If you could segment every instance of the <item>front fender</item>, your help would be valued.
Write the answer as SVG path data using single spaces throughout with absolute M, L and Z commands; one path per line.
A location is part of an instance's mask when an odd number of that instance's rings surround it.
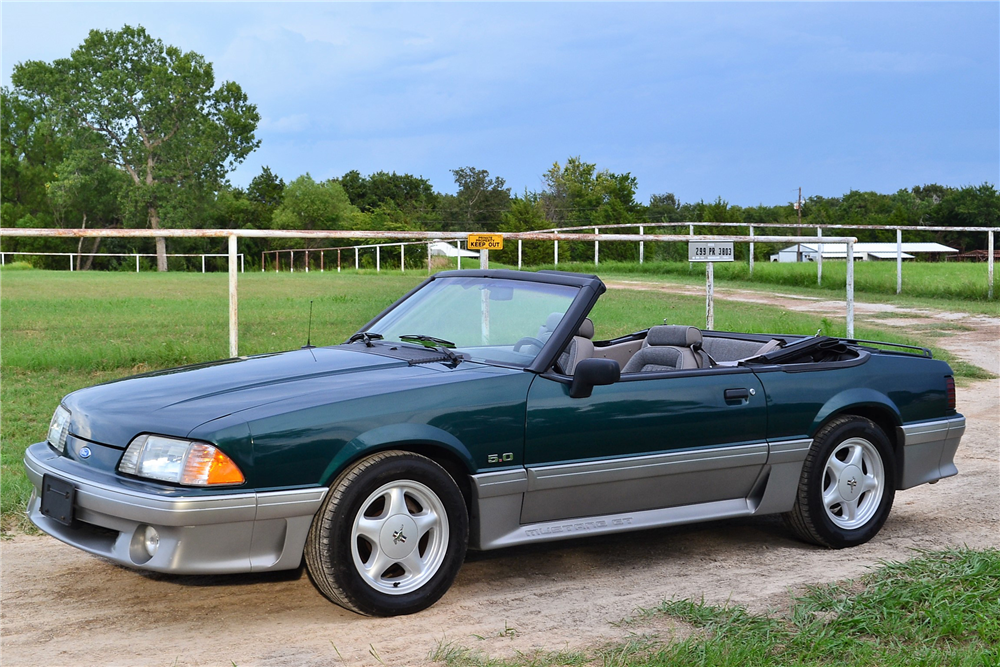
M 851 408 L 876 408 L 890 415 L 897 427 L 903 424 L 899 408 L 889 397 L 878 391 L 868 388 L 850 388 L 836 394 L 825 403 L 815 417 L 809 429 L 808 436 L 813 437 L 822 425 L 828 421 L 831 416 L 841 412 L 847 411 Z
M 452 434 L 444 430 L 427 424 L 399 423 L 375 428 L 360 434 L 344 445 L 330 462 L 321 477 L 320 483 L 326 486 L 350 463 L 368 454 L 398 446 L 415 445 L 428 445 L 440 447 L 460 459 L 471 474 L 475 469 L 473 456 L 465 445 Z

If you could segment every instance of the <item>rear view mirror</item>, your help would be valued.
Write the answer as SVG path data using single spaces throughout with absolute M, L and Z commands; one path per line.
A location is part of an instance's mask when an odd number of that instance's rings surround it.
M 513 287 L 500 285 L 491 285 L 488 290 L 489 298 L 490 301 L 510 301 L 513 299 L 514 293 Z
M 616 360 L 602 358 L 590 358 L 580 361 L 576 366 L 570 390 L 570 398 L 583 398 L 590 397 L 594 386 L 612 384 L 620 380 L 620 366 Z

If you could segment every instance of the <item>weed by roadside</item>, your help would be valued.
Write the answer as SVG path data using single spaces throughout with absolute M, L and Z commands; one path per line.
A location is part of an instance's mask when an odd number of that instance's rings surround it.
M 684 639 L 666 642 L 635 633 L 624 640 L 582 653 L 539 653 L 498 660 L 455 644 L 441 644 L 429 657 L 450 667 L 553 667 L 559 665 L 600 665 L 604 667 L 762 667 L 776 665 L 822 665 L 826 667 L 949 665 L 961 667 L 989 667 L 1000 664 L 1000 549 L 973 550 L 967 548 L 921 553 L 910 561 L 886 563 L 859 579 L 810 588 L 801 597 L 790 597 L 787 611 L 759 615 L 737 605 L 714 605 L 688 600 L 666 601 L 651 609 L 641 609 L 622 625 L 638 627 L 656 617 L 668 617 L 695 629 Z

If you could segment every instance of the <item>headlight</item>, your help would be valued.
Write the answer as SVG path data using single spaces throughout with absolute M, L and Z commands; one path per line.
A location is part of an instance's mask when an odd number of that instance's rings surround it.
M 65 452 L 65 446 L 71 417 L 71 413 L 67 409 L 60 405 L 55 411 L 50 423 L 47 438 L 48 443 L 61 453 Z
M 210 444 L 155 435 L 140 435 L 130 443 L 118 467 L 119 472 L 138 476 L 190 486 L 228 485 L 244 483 L 245 479 L 238 467 L 228 456 Z

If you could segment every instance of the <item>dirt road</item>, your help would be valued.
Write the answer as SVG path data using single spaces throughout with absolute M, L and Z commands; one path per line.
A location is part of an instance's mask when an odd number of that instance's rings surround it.
M 899 493 L 887 525 L 874 541 L 849 551 L 832 551 L 806 546 L 792 539 L 777 519 L 765 517 L 550 544 L 471 555 L 450 592 L 435 607 L 411 617 L 369 620 L 342 610 L 321 598 L 304 575 L 249 575 L 195 578 L 146 575 L 115 566 L 44 537 L 20 536 L 0 544 L 2 605 L 2 664 L 7 665 L 277 665 L 420 665 L 437 646 L 451 642 L 493 655 L 586 648 L 637 631 L 671 633 L 669 625 L 618 627 L 612 624 L 665 598 L 701 598 L 718 603 L 728 600 L 762 610 L 782 603 L 789 588 L 858 576 L 883 559 L 907 559 L 914 549 L 937 549 L 953 546 L 1000 547 L 999 380 L 987 380 L 958 388 L 959 407 L 970 423 L 957 457 L 960 476 Z M 932 326 L 937 322 L 958 322 L 964 326 L 938 344 L 996 373 L 1000 371 L 1000 319 L 899 309 L 889 324 L 910 320 L 906 326 Z M 718 298 L 772 302 L 790 309 L 841 312 L 844 305 L 800 298 L 718 290 Z M 653 284 L 612 284 L 612 288 L 661 289 Z M 859 305 L 859 318 L 874 316 L 881 310 Z

